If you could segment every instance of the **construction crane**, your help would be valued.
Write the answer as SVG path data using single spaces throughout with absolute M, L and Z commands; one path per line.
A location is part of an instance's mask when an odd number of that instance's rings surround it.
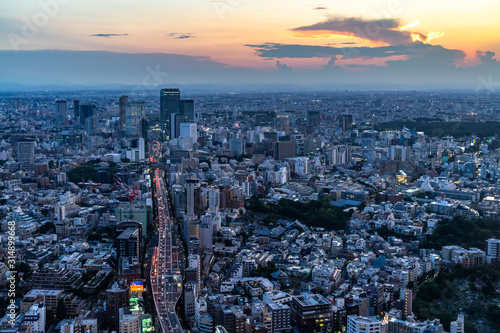
M 129 186 L 117 175 L 115 175 L 114 178 L 115 182 L 117 183 L 120 188 L 125 190 L 128 196 L 129 202 L 129 219 L 131 220 L 133 219 L 132 204 L 132 203 L 139 194 L 137 187 L 136 185 L 133 189 Z

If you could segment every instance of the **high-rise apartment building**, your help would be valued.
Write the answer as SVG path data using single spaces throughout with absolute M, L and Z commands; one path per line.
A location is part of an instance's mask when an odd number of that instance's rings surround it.
M 291 310 L 289 306 L 284 304 L 280 304 L 273 302 L 267 302 L 265 312 L 270 314 L 271 322 L 271 326 L 270 324 L 271 329 L 268 333 L 279 333 L 288 332 L 291 327 Z
M 106 290 L 106 315 L 108 322 L 108 326 L 110 330 L 117 330 L 120 326 L 120 314 L 119 312 L 120 308 L 127 307 L 129 306 L 129 300 L 128 289 L 124 286 L 115 283 L 111 288 Z
M 119 130 L 120 132 L 124 132 L 125 131 L 126 113 L 126 105 L 128 101 L 128 96 L 124 95 L 119 98 Z
M 116 239 L 117 249 L 117 253 L 118 257 L 140 257 L 141 247 L 141 236 L 138 228 L 133 228 L 131 227 L 122 232 Z
M 35 159 L 35 142 L 28 141 L 24 141 L 22 142 L 18 142 L 17 145 L 17 156 L 18 162 L 25 163 L 34 163 Z
M 492 238 L 487 240 L 486 241 L 486 260 L 487 264 L 498 261 L 500 257 L 500 240 Z

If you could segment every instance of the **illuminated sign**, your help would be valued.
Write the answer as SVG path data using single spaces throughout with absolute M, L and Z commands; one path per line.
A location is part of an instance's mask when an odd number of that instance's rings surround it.
M 130 311 L 139 311 L 139 298 L 135 297 L 130 297 L 129 301 L 130 303 Z
M 142 320 L 142 332 L 151 332 L 153 331 L 153 327 L 152 318 L 145 318 L 143 319 Z
M 142 281 L 135 281 L 130 283 L 130 291 L 133 292 L 142 292 L 144 288 L 143 283 Z

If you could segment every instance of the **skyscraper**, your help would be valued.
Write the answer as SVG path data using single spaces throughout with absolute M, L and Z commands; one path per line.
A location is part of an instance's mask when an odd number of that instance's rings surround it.
M 97 125 L 96 105 L 92 104 L 84 104 L 80 105 L 80 124 L 84 126 L 86 131 L 89 135 L 93 135 L 94 131 L 94 130 Z
M 285 132 L 285 135 L 289 135 L 290 133 L 290 117 L 287 115 L 278 115 L 275 120 L 275 126 L 277 131 L 281 131 Z
M 187 99 L 185 100 L 180 100 L 179 103 L 179 113 L 183 115 L 185 123 L 186 122 L 194 122 L 195 117 L 194 108 L 194 100 Z
M 78 118 L 80 115 L 80 105 L 79 100 L 75 99 L 74 101 L 73 99 L 73 116 L 74 118 Z
M 353 116 L 348 114 L 344 114 L 339 116 L 339 126 L 342 131 L 347 131 L 352 129 L 353 117 Z
M 185 122 L 184 121 L 184 116 L 181 114 L 177 113 L 173 113 L 171 114 L 170 127 L 170 139 L 177 138 L 180 136 L 180 129 L 181 123 Z
M 318 110 L 309 110 L 308 113 L 308 124 L 312 126 L 317 129 L 319 129 L 321 117 L 320 115 L 320 111 Z
M 124 132 L 125 131 L 126 105 L 128 101 L 128 96 L 124 95 L 119 98 L 119 123 L 119 130 L 120 132 Z
M 170 138 L 170 118 L 172 113 L 179 113 L 180 90 L 176 88 L 172 89 L 162 89 L 160 93 L 160 119 L 164 130 L 167 134 L 167 137 Z
M 68 109 L 66 100 L 56 100 L 55 103 L 55 125 L 58 127 L 63 127 L 65 123 L 67 117 L 67 113 Z
M 128 137 L 136 137 L 141 136 L 140 125 L 141 120 L 145 118 L 145 101 L 134 101 L 132 102 L 127 102 L 125 108 L 125 135 Z

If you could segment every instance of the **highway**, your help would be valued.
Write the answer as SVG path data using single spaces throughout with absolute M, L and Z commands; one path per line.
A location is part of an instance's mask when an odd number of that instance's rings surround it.
M 163 177 L 163 170 L 156 168 L 154 171 L 154 177 L 153 182 L 155 189 L 155 198 L 158 223 L 157 221 L 158 230 L 157 231 L 158 243 L 154 250 L 151 263 L 150 278 L 152 293 L 160 328 L 162 333 L 172 332 L 177 333 L 182 333 L 183 331 L 176 312 L 176 305 L 182 294 L 183 285 L 183 280 L 180 267 L 183 265 L 179 258 L 177 247 L 177 239 L 176 226 L 171 218 L 168 199 L 168 194 Z

